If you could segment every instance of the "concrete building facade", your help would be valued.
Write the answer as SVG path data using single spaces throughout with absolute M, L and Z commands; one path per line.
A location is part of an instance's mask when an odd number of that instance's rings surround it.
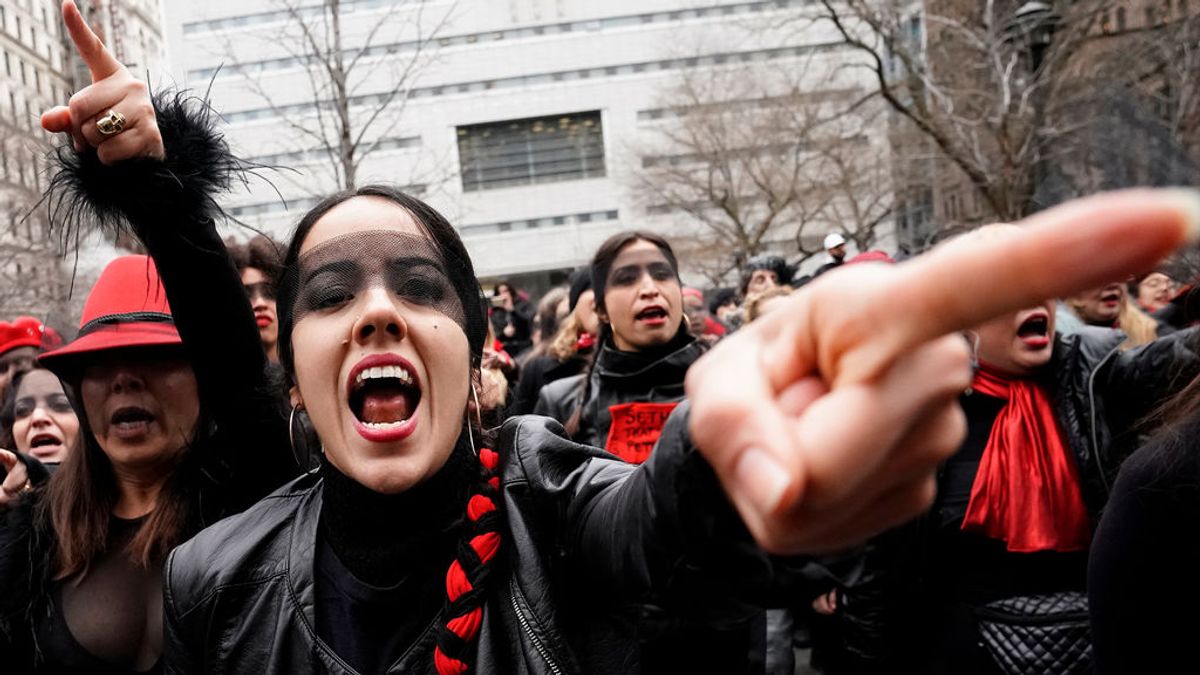
M 363 115 L 375 109 L 396 75 L 387 63 L 409 63 L 419 45 L 429 58 L 405 85 L 403 114 L 394 126 L 368 137 L 379 143 L 358 171 L 357 184 L 381 181 L 410 187 L 438 208 L 459 228 L 482 279 L 516 277 L 538 288 L 561 277 L 562 270 L 587 262 L 599 243 L 617 231 L 640 227 L 679 233 L 696 226 L 678 214 L 658 212 L 632 194 L 631 175 L 642 165 L 653 131 L 676 116 L 663 95 L 686 69 L 750 64 L 804 75 L 808 67 L 828 72 L 841 56 L 830 31 L 795 20 L 808 3 L 803 0 L 508 0 L 342 1 L 341 30 L 348 53 L 373 40 L 350 101 L 351 114 Z M 301 213 L 337 186 L 326 153 L 305 134 L 319 123 L 304 65 L 305 49 L 282 37 L 298 16 L 316 16 L 322 1 L 289 2 L 300 9 L 290 13 L 281 0 L 216 0 L 202 3 L 171 1 L 166 8 L 172 71 L 178 81 L 210 95 L 236 153 L 260 164 L 284 166 L 295 171 L 265 172 L 273 185 L 255 181 L 248 192 L 231 195 L 224 205 L 234 218 L 285 239 Z M 782 223 L 771 245 L 786 256 L 796 251 L 788 223 Z M 431 42 L 416 29 L 440 26 Z M 888 152 L 885 143 L 871 145 L 870 152 Z

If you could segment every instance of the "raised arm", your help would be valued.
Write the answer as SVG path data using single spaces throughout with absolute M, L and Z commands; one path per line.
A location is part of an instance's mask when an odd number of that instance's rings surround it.
M 180 95 L 152 98 L 146 86 L 116 61 L 86 24 L 72 1 L 63 3 L 63 18 L 77 50 L 89 69 L 94 83 L 73 95 L 69 104 L 45 112 L 41 122 L 48 131 L 70 133 L 75 149 L 61 148 L 58 153 L 60 168 L 52 183 L 50 202 L 55 215 L 77 228 L 80 221 L 132 230 L 156 261 L 179 332 L 196 375 L 203 406 L 216 424 L 224 459 L 240 478 L 253 477 L 260 493 L 284 482 L 292 473 L 286 423 L 279 397 L 269 377 L 268 364 L 239 275 L 216 232 L 214 217 L 219 211 L 214 198 L 236 178 L 237 163 L 215 129 L 213 117 L 201 102 Z

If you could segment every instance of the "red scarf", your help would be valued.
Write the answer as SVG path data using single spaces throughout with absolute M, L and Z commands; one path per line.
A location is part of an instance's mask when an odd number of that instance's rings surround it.
M 1006 542 L 1008 550 L 1013 552 L 1058 551 L 1062 552 L 1087 550 L 1090 537 L 1090 523 L 1074 465 L 1062 436 L 1047 392 L 1034 381 L 1011 376 L 981 364 L 972 386 L 976 392 L 1008 401 L 995 420 L 974 481 L 962 529 Z

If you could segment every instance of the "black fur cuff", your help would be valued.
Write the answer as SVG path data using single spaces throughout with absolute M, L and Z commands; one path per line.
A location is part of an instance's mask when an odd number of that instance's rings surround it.
M 245 182 L 247 166 L 232 155 L 223 136 L 216 128 L 217 115 L 205 101 L 185 93 L 167 90 L 155 95 L 153 102 L 165 150 L 166 160 L 144 159 L 129 160 L 110 166 L 102 165 L 94 148 L 77 154 L 69 143 L 52 152 L 52 164 L 57 166 L 46 195 L 51 221 L 64 237 L 65 243 L 78 242 L 80 234 L 96 229 L 115 231 L 125 230 L 140 235 L 146 227 L 177 227 L 210 220 L 222 211 L 214 198 L 218 193 L 228 190 L 234 181 Z

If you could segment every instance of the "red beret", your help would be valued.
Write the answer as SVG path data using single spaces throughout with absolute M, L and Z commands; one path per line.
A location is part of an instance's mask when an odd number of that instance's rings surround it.
M 0 355 L 21 347 L 36 347 L 40 349 L 46 346 L 44 342 L 46 329 L 40 321 L 32 317 L 25 316 L 16 318 L 12 323 L 0 321 Z

